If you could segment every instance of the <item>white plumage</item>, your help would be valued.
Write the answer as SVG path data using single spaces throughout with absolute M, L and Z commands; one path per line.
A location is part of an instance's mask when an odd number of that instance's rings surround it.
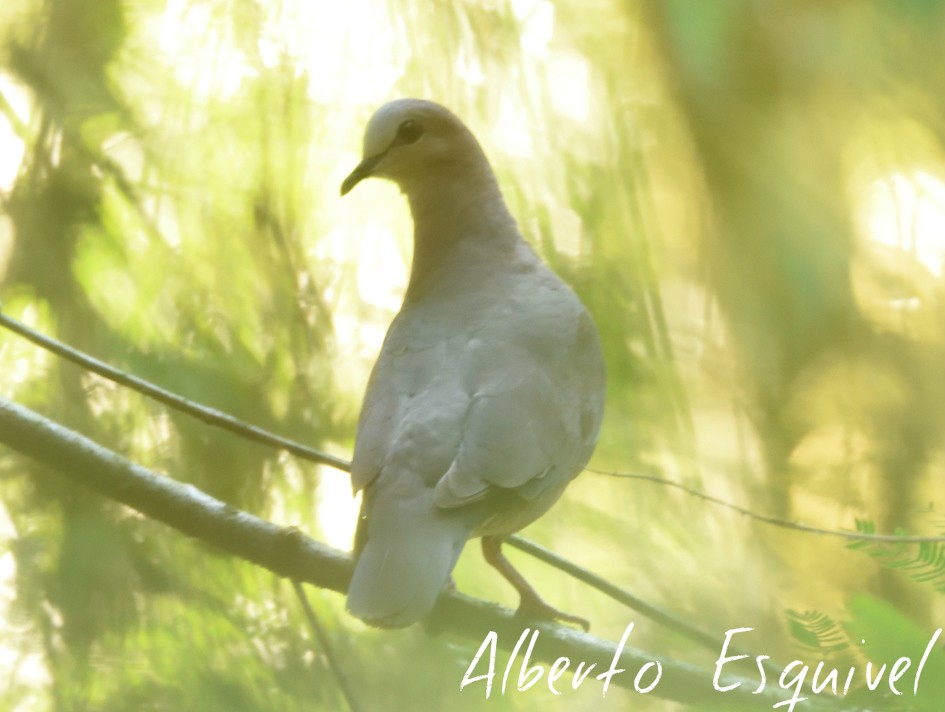
M 350 612 L 375 626 L 404 626 L 428 614 L 443 589 L 467 539 L 474 536 L 499 536 L 515 532 L 544 513 L 585 465 L 594 447 L 603 413 L 605 377 L 598 335 L 592 320 L 574 293 L 545 266 L 522 238 L 505 205 L 491 169 L 475 138 L 456 116 L 435 103 L 404 98 L 384 105 L 370 120 L 364 136 L 364 159 L 342 186 L 343 195 L 364 177 L 379 176 L 395 181 L 408 197 L 415 226 L 413 266 L 403 306 L 391 325 L 365 394 L 352 465 L 353 488 L 365 491 L 356 545 L 357 563 L 346 601 Z

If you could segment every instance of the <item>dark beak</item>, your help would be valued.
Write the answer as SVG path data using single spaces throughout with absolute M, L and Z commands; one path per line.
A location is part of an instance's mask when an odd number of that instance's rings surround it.
M 384 153 L 364 159 L 345 179 L 341 186 L 340 193 L 342 197 L 352 190 L 361 180 L 371 176 L 373 170 L 383 157 Z

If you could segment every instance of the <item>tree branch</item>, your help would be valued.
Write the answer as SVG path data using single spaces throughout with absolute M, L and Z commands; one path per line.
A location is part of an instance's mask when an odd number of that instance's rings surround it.
M 66 477 L 195 538 L 268 569 L 278 575 L 340 592 L 345 592 L 352 572 L 352 559 L 344 553 L 313 540 L 295 529 L 279 527 L 216 499 L 191 486 L 151 471 L 24 407 L 0 397 L 0 443 L 50 467 Z M 686 703 L 713 701 L 725 704 L 727 709 L 758 709 L 778 701 L 774 688 L 752 696 L 758 680 L 721 679 L 720 684 L 742 683 L 724 696 L 713 688 L 712 671 L 652 656 L 632 647 L 619 645 L 556 624 L 543 622 L 530 625 L 540 633 L 531 660 L 552 661 L 560 657 L 597 664 L 597 672 L 615 665 L 627 671 L 612 678 L 612 684 L 632 689 L 637 670 L 655 660 L 663 667 L 663 678 L 651 695 Z M 433 628 L 481 642 L 488 630 L 498 633 L 498 648 L 512 649 L 522 633 L 523 622 L 511 610 L 448 590 L 442 595 L 427 624 Z
M 39 346 L 66 359 L 87 370 L 129 388 L 210 425 L 217 427 L 249 440 L 288 452 L 304 460 L 327 465 L 345 472 L 350 472 L 350 462 L 327 453 L 244 422 L 226 413 L 189 400 L 138 377 L 116 368 L 35 330 L 2 312 L 0 303 L 0 325 Z M 945 536 L 939 535 L 926 536 L 901 534 L 883 534 L 824 529 L 755 512 L 747 508 L 721 499 L 669 479 L 650 474 L 605 471 L 588 467 L 586 471 L 604 476 L 645 481 L 679 489 L 689 495 L 731 510 L 767 525 L 813 534 L 874 543 L 945 543 Z M 515 546 L 555 567 L 569 571 L 559 563 L 564 560 L 539 555 L 530 543 L 513 536 L 507 539 Z M 626 603 L 630 594 L 623 592 L 618 599 Z M 596 587 L 590 580 L 592 575 L 586 572 L 585 582 Z M 566 566 L 575 567 L 568 561 Z
M 289 452 L 304 460 L 327 465 L 346 472 L 350 472 L 350 462 L 272 433 L 239 420 L 230 415 L 184 398 L 143 379 L 116 368 L 49 336 L 36 331 L 23 323 L 6 315 L 0 310 L 0 325 L 41 347 L 91 372 L 156 400 L 178 411 L 192 416 L 207 424 L 221 428 L 243 438 Z M 509 544 L 577 578 L 623 604 L 705 646 L 708 636 L 704 632 L 645 602 L 596 575 L 518 536 L 505 537 Z
M 249 440 L 288 452 L 308 461 L 327 465 L 346 472 L 350 471 L 350 463 L 343 459 L 280 436 L 244 422 L 226 413 L 189 400 L 145 380 L 103 362 L 62 342 L 38 332 L 19 321 L 8 316 L 0 311 L 0 325 L 28 340 L 40 347 L 72 362 L 84 369 L 131 389 L 208 424 L 221 428 Z
M 16 403 L 0 398 L 0 442 L 14 450 L 48 466 L 74 482 L 131 507 L 188 535 L 260 565 L 281 576 L 307 582 L 336 591 L 344 591 L 350 578 L 352 565 L 348 555 L 301 535 L 294 530 L 280 527 L 231 506 L 203 492 L 193 485 L 182 483 L 143 467 L 52 421 Z

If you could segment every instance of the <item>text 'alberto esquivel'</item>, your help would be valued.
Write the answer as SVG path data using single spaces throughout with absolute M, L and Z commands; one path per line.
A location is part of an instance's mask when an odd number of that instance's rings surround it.
M 918 696 L 923 670 L 936 643 L 942 634 L 942 627 L 933 632 L 924 650 L 915 657 L 904 656 L 890 662 L 867 662 L 864 666 L 830 667 L 823 661 L 812 663 L 795 660 L 786 665 L 776 680 L 769 679 L 764 663 L 771 658 L 766 655 L 751 656 L 730 653 L 733 638 L 753 632 L 753 628 L 737 628 L 726 631 L 714 666 L 712 685 L 714 691 L 723 695 L 751 682 L 757 684 L 751 693 L 760 694 L 773 685 L 790 692 L 789 696 L 773 704 L 773 708 L 784 708 L 791 712 L 810 695 L 845 695 L 853 688 L 865 684 L 867 691 L 887 690 L 897 696 Z M 497 680 L 496 659 L 499 640 L 496 631 L 488 632 L 466 671 L 460 684 L 460 691 L 480 684 L 487 699 L 498 681 L 501 695 L 510 691 L 527 692 L 543 679 L 553 694 L 561 695 L 568 685 L 575 691 L 589 679 L 602 683 L 602 697 L 606 696 L 611 681 L 618 675 L 633 675 L 632 689 L 641 695 L 653 692 L 663 680 L 663 664 L 657 660 L 646 662 L 634 670 L 620 668 L 622 654 L 634 626 L 633 622 L 625 629 L 609 667 L 596 673 L 597 664 L 560 657 L 547 667 L 532 660 L 532 654 L 540 632 L 526 627 L 514 646 L 499 680 Z M 745 675 L 742 665 L 752 665 L 753 659 L 753 677 L 741 677 L 738 681 L 726 682 L 722 676 L 736 672 Z M 512 677 L 516 662 L 521 654 L 517 675 Z

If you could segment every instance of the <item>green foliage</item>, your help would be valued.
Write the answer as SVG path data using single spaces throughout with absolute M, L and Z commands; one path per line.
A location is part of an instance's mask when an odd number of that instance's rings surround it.
M 786 612 L 790 633 L 804 649 L 817 652 L 818 654 L 834 656 L 847 651 L 850 644 L 842 625 L 832 617 L 823 613 L 815 611 L 807 611 L 801 612 L 790 610 Z
M 805 652 L 805 661 L 824 661 L 827 668 L 839 670 L 839 686 L 841 690 L 848 675 L 853 670 L 850 690 L 843 697 L 847 708 L 865 708 L 889 710 L 937 710 L 945 687 L 941 674 L 945 666 L 945 655 L 934 632 L 922 628 L 896 608 L 881 600 L 867 595 L 855 595 L 847 604 L 843 622 L 821 613 L 788 611 L 788 622 L 792 634 Z M 897 698 L 888 688 L 887 676 L 900 658 L 908 658 L 912 676 L 905 676 L 898 687 L 909 699 Z M 917 688 L 913 679 L 922 665 Z M 869 680 L 873 680 L 874 690 L 869 687 Z
M 883 542 L 853 541 L 848 544 L 849 549 L 861 551 L 877 560 L 887 569 L 902 572 L 914 581 L 927 586 L 939 593 L 945 592 L 945 542 L 921 542 L 916 544 L 905 542 Z M 875 523 L 865 520 L 857 520 L 857 531 L 869 534 L 875 533 Z M 893 534 L 906 537 L 907 532 L 900 530 Z
M 604 469 L 655 472 L 756 510 L 831 529 L 892 532 L 924 530 L 927 502 L 940 507 L 945 417 L 945 208 L 945 4 L 929 0 L 826 2 L 541 1 L 308 3 L 201 0 L 6 0 L 0 4 L 0 298 L 5 312 L 136 375 L 267 429 L 343 454 L 350 451 L 360 394 L 387 323 L 397 308 L 410 258 L 409 221 L 397 192 L 378 183 L 339 201 L 337 184 L 357 159 L 364 120 L 386 98 L 418 94 L 452 106 L 479 135 L 526 237 L 589 305 L 603 336 L 609 379 L 607 415 L 595 464 Z M 343 703 L 324 655 L 310 652 L 290 589 L 247 565 L 224 559 L 3 449 L 0 462 L 0 659 L 18 661 L 0 683 L 0 707 L 12 709 L 339 709 Z M 709 630 L 754 626 L 773 652 L 856 661 L 909 654 L 941 623 L 945 546 L 863 542 L 841 547 L 799 532 L 776 532 L 657 485 L 585 474 L 527 535 Z M 347 547 L 353 514 L 344 478 L 222 434 L 52 358 L 8 333 L 0 333 L 0 392 L 124 454 L 246 509 Z M 368 632 L 344 615 L 339 597 L 325 593 L 314 604 L 368 707 L 481 709 L 483 699 L 455 692 L 471 648 L 424 632 Z M 547 567 L 523 560 L 526 575 L 560 607 L 592 618 L 595 633 L 613 638 L 636 619 L 641 647 L 710 666 L 703 654 Z M 599 695 L 580 692 L 565 700 L 537 692 L 488 701 L 497 709 L 599 709 Z M 455 572 L 459 589 L 510 605 L 515 598 L 469 553 Z M 945 699 L 944 674 L 927 674 L 921 702 Z M 666 710 L 658 699 L 633 697 L 612 704 Z M 867 695 L 863 707 L 893 704 Z M 774 611 L 787 609 L 787 635 Z
M 945 691 L 945 680 L 941 677 L 945 666 L 945 652 L 934 631 L 919 625 L 908 615 L 882 599 L 863 594 L 852 595 L 845 608 L 842 621 L 819 611 L 786 611 L 790 634 L 810 659 L 822 660 L 841 671 L 841 677 L 852 667 L 862 668 L 868 661 L 874 665 L 873 674 L 884 664 L 889 668 L 899 657 L 908 657 L 916 668 L 925 657 L 920 694 L 905 702 L 888 695 L 883 697 L 881 709 L 898 710 L 936 710 Z M 883 567 L 891 571 L 901 571 L 914 581 L 938 593 L 943 592 L 943 545 L 936 542 L 872 542 L 860 540 L 849 542 L 847 548 L 860 551 L 879 561 Z M 850 704 L 875 705 L 875 694 L 860 681 L 846 697 Z M 857 532 L 875 535 L 875 524 L 867 520 L 857 520 Z M 896 535 L 905 536 L 907 532 L 899 531 Z

